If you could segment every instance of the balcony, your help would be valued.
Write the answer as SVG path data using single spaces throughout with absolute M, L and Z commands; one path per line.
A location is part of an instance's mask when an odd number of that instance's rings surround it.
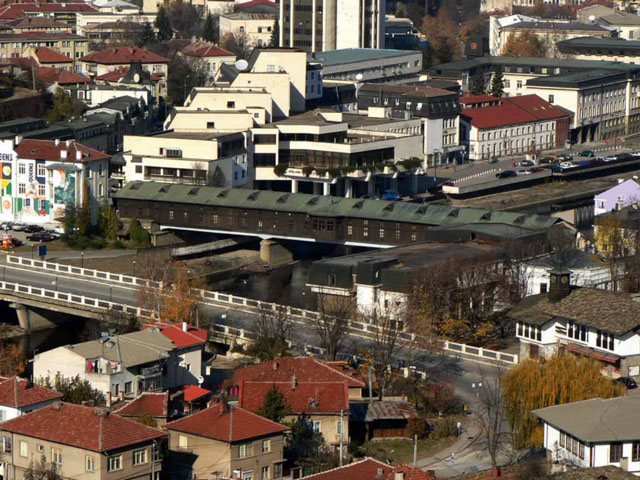
M 150 367 L 145 367 L 140 369 L 140 376 L 145 377 L 150 377 L 160 375 L 162 374 L 162 368 L 160 364 L 157 364 Z

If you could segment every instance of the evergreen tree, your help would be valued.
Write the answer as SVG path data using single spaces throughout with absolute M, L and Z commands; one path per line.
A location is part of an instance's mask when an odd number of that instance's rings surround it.
M 480 95 L 485 94 L 485 89 L 486 89 L 484 77 L 479 71 L 471 77 L 472 85 L 472 89 L 471 91 L 473 95 Z
M 203 40 L 210 42 L 217 43 L 219 39 L 218 38 L 218 28 L 216 19 L 210 12 L 206 18 L 203 28 L 202 34 L 201 36 Z
M 144 47 L 151 43 L 155 40 L 155 34 L 153 26 L 150 22 L 145 22 L 141 31 L 137 34 L 136 39 L 136 45 L 139 47 Z
M 174 33 L 171 25 L 169 17 L 164 7 L 162 5 L 158 11 L 157 16 L 155 21 L 155 25 L 158 29 L 158 39 L 163 42 L 170 40 L 173 36 Z
M 498 68 L 494 68 L 490 88 L 490 95 L 497 97 L 502 97 L 504 94 L 504 81 L 502 71 Z
M 277 15 L 273 26 L 273 27 L 271 36 L 270 41 L 268 46 L 272 48 L 276 48 L 280 46 L 280 42 L 279 31 L 280 29 L 278 16 Z
M 130 222 L 128 233 L 131 241 L 135 247 L 142 248 L 146 248 L 151 246 L 150 237 L 149 233 L 145 230 L 137 219 L 133 218 Z
M 273 384 L 266 393 L 261 407 L 257 413 L 262 416 L 276 422 L 280 422 L 287 415 L 291 413 L 291 408 L 281 391 Z

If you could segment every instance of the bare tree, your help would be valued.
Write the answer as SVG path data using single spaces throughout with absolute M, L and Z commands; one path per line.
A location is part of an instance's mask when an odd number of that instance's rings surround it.
M 290 338 L 292 325 L 292 318 L 289 306 L 277 304 L 272 304 L 261 302 L 258 308 L 258 314 L 255 318 L 254 323 L 254 332 L 256 337 L 246 351 L 250 355 L 262 361 L 268 361 L 286 355 L 289 349 L 288 342 Z
M 482 447 L 490 456 L 492 467 L 495 469 L 498 463 L 498 456 L 504 447 L 511 444 L 512 436 L 508 428 L 508 425 L 505 406 L 500 385 L 502 371 L 498 365 L 490 375 L 482 375 L 481 386 L 478 393 L 478 403 L 476 419 L 480 428 L 480 435 L 479 440 Z
M 550 259 L 554 268 L 563 269 L 568 269 L 574 259 L 576 248 L 576 232 L 560 225 L 558 225 L 550 229 L 548 233 L 548 246 L 550 254 Z
M 325 355 L 328 360 L 336 360 L 338 354 L 341 350 L 347 337 L 349 322 L 353 314 L 353 301 L 351 297 L 328 295 L 320 295 L 318 299 L 318 316 L 314 321 L 314 327 L 320 341 L 320 346 L 326 351 Z
M 42 455 L 39 462 L 35 462 L 31 459 L 28 469 L 24 474 L 24 480 L 60 480 L 63 478 L 59 475 L 57 466 L 54 462 L 49 463 L 44 455 Z
M 391 384 L 393 372 L 392 369 L 393 362 L 397 355 L 399 347 L 399 335 L 398 322 L 392 318 L 391 314 L 379 315 L 363 319 L 364 322 L 369 324 L 369 330 L 373 330 L 373 336 L 368 353 L 376 382 L 379 400 L 382 400 L 385 392 Z

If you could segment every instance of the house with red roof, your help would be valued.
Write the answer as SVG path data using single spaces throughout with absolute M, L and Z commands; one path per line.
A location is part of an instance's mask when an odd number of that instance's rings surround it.
M 43 456 L 56 466 L 58 474 L 63 478 L 93 478 L 97 479 L 152 478 L 152 473 L 162 472 L 161 444 L 168 436 L 163 432 L 122 416 L 110 414 L 108 410 L 60 402 L 56 402 L 51 405 L 2 423 L 0 427 L 0 462 L 3 468 L 2 474 L 11 474 L 10 478 L 22 478 L 32 464 Z
M 166 58 L 138 47 L 114 47 L 91 53 L 79 59 L 81 72 L 91 77 L 99 77 L 112 71 L 128 67 L 134 63 L 139 63 L 144 70 L 162 78 L 158 86 L 160 96 L 165 96 L 166 94 L 169 60 Z
M 70 32 L 54 31 L 27 30 L 19 33 L 0 33 L 0 55 L 4 58 L 15 58 L 25 56 L 26 49 L 39 47 L 43 45 L 71 59 L 78 59 L 83 56 L 88 52 L 88 38 Z
M 285 426 L 262 417 L 245 409 L 221 402 L 197 413 L 169 423 L 165 427 L 169 434 L 169 458 L 176 478 L 192 478 L 186 476 L 196 474 L 200 478 L 232 478 L 249 480 L 270 479 L 280 479 L 283 475 L 284 451 L 285 434 L 289 429 Z
M 218 70 L 223 63 L 228 63 L 233 64 L 236 60 L 236 55 L 211 43 L 203 41 L 196 41 L 187 45 L 181 49 L 181 54 L 193 68 L 203 72 L 209 81 L 216 77 L 215 76 Z
M 526 95 L 503 98 L 492 97 L 488 95 L 466 96 L 461 98 L 461 143 L 468 145 L 469 159 L 474 160 L 485 160 L 494 157 L 521 155 L 564 147 L 569 135 L 572 113 L 563 108 L 550 103 L 536 95 Z
M 75 88 L 86 85 L 91 84 L 91 79 L 81 74 L 66 69 L 51 67 L 40 67 L 35 71 L 36 75 L 36 78 L 43 82 L 44 86 L 50 93 L 54 94 L 60 89 L 68 91 L 69 88 Z
M 66 70 L 73 70 L 74 59 L 62 54 L 54 49 L 42 46 L 34 47 L 32 46 L 25 49 L 24 56 L 33 58 L 39 67 L 51 67 Z
M 64 216 L 68 205 L 82 205 L 86 201 L 90 203 L 92 221 L 97 223 L 99 207 L 108 202 L 108 169 L 110 156 L 74 141 L 23 139 L 18 135 L 15 139 L 2 141 L 0 145 L 0 155 L 2 159 L 2 183 L 0 189 L 1 206 L 0 218 L 8 220 L 37 224 L 60 221 Z
M 433 471 L 426 471 L 404 464 L 393 466 L 379 461 L 373 458 L 368 457 L 362 460 L 356 461 L 350 464 L 305 477 L 306 479 L 315 480 L 421 480 L 438 480 Z
M 22 378 L 16 377 L 6 378 L 0 380 L 0 422 L 12 419 L 41 408 L 45 407 L 62 398 L 62 394 L 54 390 L 34 383 Z
M 135 420 L 145 417 L 152 418 L 157 428 L 161 428 L 168 422 L 170 414 L 169 407 L 169 392 L 143 392 L 137 397 L 130 401 L 125 401 L 116 405 L 112 413 Z

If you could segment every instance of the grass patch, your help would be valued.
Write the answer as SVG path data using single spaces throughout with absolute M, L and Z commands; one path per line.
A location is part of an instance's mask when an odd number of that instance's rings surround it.
M 387 440 L 379 440 L 366 442 L 360 447 L 360 451 L 366 456 L 371 456 L 376 458 L 381 461 L 391 460 L 393 462 L 401 462 L 405 463 L 413 461 L 413 439 L 389 439 Z M 446 448 L 451 445 L 456 441 L 457 437 L 453 436 L 439 439 L 431 438 L 426 438 L 418 441 L 417 454 L 418 458 L 430 456 Z

